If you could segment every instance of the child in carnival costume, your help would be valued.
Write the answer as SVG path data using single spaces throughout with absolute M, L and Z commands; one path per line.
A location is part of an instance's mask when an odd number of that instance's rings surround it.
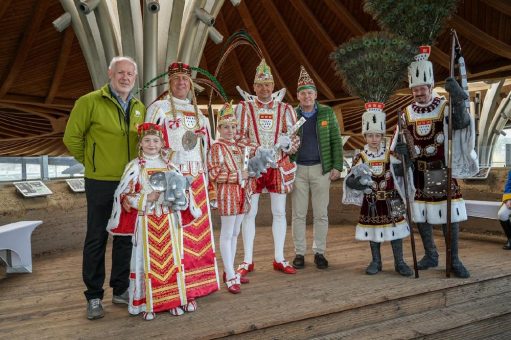
M 377 274 L 382 268 L 380 246 L 383 241 L 390 241 L 394 255 L 395 271 L 404 276 L 411 276 L 413 272 L 403 259 L 403 246 L 402 239 L 410 235 L 409 223 L 405 218 L 405 201 L 403 179 L 396 176 L 393 164 L 402 163 L 392 155 L 394 144 L 384 139 L 386 128 L 386 116 L 383 110 L 385 101 L 400 84 L 409 61 L 414 51 L 413 46 L 401 38 L 384 32 L 371 32 L 359 38 L 355 38 L 340 46 L 331 56 L 348 92 L 352 95 L 358 96 L 365 101 L 365 111 L 362 116 L 362 133 L 367 143 L 364 148 L 353 160 L 353 166 L 344 182 L 342 203 L 362 206 L 359 221 L 356 227 L 356 239 L 370 242 L 372 259 L 365 272 L 370 275 Z M 408 188 L 413 192 L 413 187 Z
M 511 250 L 511 223 L 510 219 L 511 211 L 511 171 L 510 171 L 506 182 L 502 199 L 502 205 L 498 212 L 498 218 L 501 225 L 507 238 L 507 242 L 502 248 L 506 250 Z
M 219 118 L 217 122 L 219 137 L 212 145 L 208 159 L 209 180 L 216 185 L 218 212 L 221 221 L 220 244 L 220 252 L 222 256 L 224 267 L 223 279 L 230 293 L 236 294 L 241 292 L 240 283 L 249 283 L 248 278 L 242 276 L 234 270 L 234 260 L 236 253 L 237 240 L 243 219 L 249 207 L 249 197 L 248 192 L 250 188 L 248 181 L 248 170 L 244 168 L 244 164 L 248 159 L 249 148 L 235 141 L 237 122 L 231 102 L 224 105 L 219 114 Z
M 138 130 L 139 138 L 139 156 L 127 165 L 120 183 L 115 193 L 113 210 L 107 228 L 112 235 L 133 235 L 133 246 L 130 269 L 129 301 L 129 314 L 136 315 L 142 313 L 144 320 L 153 320 L 157 312 L 168 311 L 177 316 L 181 306 L 187 304 L 184 273 L 181 261 L 183 256 L 179 233 L 181 222 L 179 212 L 175 213 L 170 206 L 164 203 L 164 195 L 160 192 L 153 189 L 150 182 L 150 176 L 155 173 L 172 171 L 184 181 L 186 181 L 173 164 L 169 162 L 167 157 L 163 152 L 163 131 L 160 126 L 150 123 L 144 123 L 139 126 Z M 187 200 L 180 209 L 185 209 L 188 204 Z
M 405 262 L 403 258 L 403 238 L 410 236 L 410 227 L 404 215 L 404 196 L 399 186 L 392 165 L 398 161 L 392 156 L 390 141 L 384 138 L 385 131 L 385 114 L 382 110 L 384 106 L 383 103 L 365 103 L 366 111 L 362 117 L 362 132 L 366 142 L 364 148 L 353 160 L 353 167 L 344 182 L 343 193 L 343 203 L 361 205 L 359 221 L 357 225 L 355 239 L 363 241 L 369 241 L 372 256 L 372 260 L 366 270 L 366 274 L 373 275 L 382 270 L 382 263 L 380 250 L 381 242 L 390 241 L 394 256 L 396 272 L 404 276 L 413 276 L 413 271 Z

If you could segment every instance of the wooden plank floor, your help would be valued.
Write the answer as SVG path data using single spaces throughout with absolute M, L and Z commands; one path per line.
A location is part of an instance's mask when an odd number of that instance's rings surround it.
M 138 317 L 129 317 L 126 306 L 111 305 L 111 289 L 106 289 L 104 304 L 106 314 L 103 319 L 92 321 L 86 320 L 81 273 L 81 249 L 38 257 L 34 262 L 32 274 L 10 275 L 0 280 L 0 335 L 7 338 L 136 338 L 151 336 L 166 338 L 210 338 L 232 335 L 273 326 L 295 322 L 322 315 L 358 308 L 390 300 L 404 298 L 460 285 L 477 283 L 511 274 L 511 252 L 500 250 L 501 244 L 469 240 L 461 240 L 461 256 L 473 276 L 468 279 L 445 278 L 443 257 L 438 269 L 421 271 L 419 279 L 400 277 L 393 269 L 393 261 L 390 243 L 383 244 L 382 249 L 384 271 L 374 276 L 365 275 L 364 270 L 370 259 L 369 243 L 355 241 L 353 227 L 335 226 L 329 230 L 327 257 L 331 265 L 327 270 L 317 270 L 312 262 L 313 258 L 311 254 L 306 255 L 306 268 L 299 271 L 297 275 L 285 275 L 272 270 L 273 245 L 270 227 L 260 227 L 257 231 L 255 249 L 256 272 L 250 274 L 250 284 L 242 286 L 242 293 L 238 295 L 228 294 L 223 285 L 220 291 L 198 300 L 198 311 L 176 318 L 166 313 L 158 314 L 156 320 L 147 322 Z M 286 243 L 286 256 L 290 262 L 294 256 L 290 231 Z M 433 308 L 445 302 L 429 297 L 422 302 Z M 408 238 L 405 244 L 405 258 L 412 264 Z M 500 303 L 510 305 L 510 294 L 503 294 Z M 237 263 L 242 259 L 242 243 L 240 235 Z M 418 257 L 422 255 L 422 246 L 417 235 Z M 441 239 L 437 236 L 437 243 L 443 256 L 444 249 Z M 271 330 L 262 337 L 272 338 Z M 296 334 L 289 334 L 281 338 L 292 337 Z M 309 229 L 308 240 L 312 237 Z M 219 264 L 221 273 L 221 258 Z

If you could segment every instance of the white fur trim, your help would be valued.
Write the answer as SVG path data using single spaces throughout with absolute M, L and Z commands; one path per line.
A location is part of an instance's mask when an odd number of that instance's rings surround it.
M 412 208 L 413 222 L 420 223 L 428 222 L 427 223 L 436 225 L 441 224 L 445 224 L 447 220 L 446 218 L 447 212 L 447 201 L 432 202 L 418 201 L 414 201 Z M 451 220 L 453 223 L 467 220 L 467 214 L 464 200 L 462 199 L 451 200 Z
M 124 171 L 121 181 L 118 186 L 114 194 L 114 200 L 111 217 L 110 218 L 107 225 L 107 231 L 111 232 L 111 230 L 116 228 L 119 224 L 121 212 L 122 212 L 121 199 L 121 194 L 126 191 L 130 182 L 138 178 L 140 171 L 140 167 L 138 163 L 138 157 L 127 164 Z
M 402 239 L 410 235 L 410 229 L 406 219 L 400 222 L 399 222 L 394 225 L 376 226 L 369 226 L 363 225 L 359 223 L 356 227 L 356 233 L 355 237 L 357 240 L 379 242 L 390 241 L 398 239 Z
M 371 133 L 378 133 L 385 134 L 386 128 L 386 114 L 382 111 L 373 110 L 371 111 L 365 111 L 362 116 L 362 134 Z
M 410 88 L 422 85 L 430 85 L 433 87 L 434 83 L 434 79 L 433 66 L 431 62 L 427 60 L 418 60 L 420 61 L 415 61 L 410 64 L 408 68 L 408 74 L 409 88 Z

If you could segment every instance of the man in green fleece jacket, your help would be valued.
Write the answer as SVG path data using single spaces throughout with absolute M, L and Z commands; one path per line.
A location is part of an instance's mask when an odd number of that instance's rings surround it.
M 102 302 L 104 292 L 103 285 L 105 278 L 105 253 L 108 236 L 106 228 L 112 209 L 114 194 L 127 163 L 137 156 L 137 126 L 144 122 L 146 109 L 143 104 L 131 94 L 137 74 L 137 66 L 133 59 L 126 57 L 114 57 L 111 62 L 108 71 L 109 83 L 100 88 L 79 98 L 71 112 L 64 136 L 64 143 L 70 152 L 85 168 L 85 188 L 87 203 L 87 229 L 83 253 L 82 276 L 87 289 L 84 293 L 87 300 L 87 316 L 90 320 L 104 317 Z M 109 285 L 113 288 L 113 303 L 128 303 L 128 293 L 131 251 L 132 247 L 131 236 L 113 236 L 112 265 Z
M 305 264 L 304 258 L 306 251 L 306 218 L 309 200 L 309 190 L 312 196 L 313 218 L 313 232 L 314 238 L 312 248 L 314 255 L 314 262 L 319 269 L 326 269 L 329 265 L 324 255 L 326 247 L 326 240 L 328 228 L 328 211 L 330 182 L 339 178 L 343 163 L 342 150 L 342 141 L 337 119 L 331 107 L 319 104 L 316 100 L 317 92 L 315 84 L 302 65 L 297 89 L 300 105 L 296 107 L 297 119 L 303 117 L 307 119 L 305 123 L 299 130 L 300 146 L 297 153 L 291 157 L 297 162 L 297 169 L 292 195 L 292 229 L 296 255 L 292 265 L 298 269 L 304 268 Z

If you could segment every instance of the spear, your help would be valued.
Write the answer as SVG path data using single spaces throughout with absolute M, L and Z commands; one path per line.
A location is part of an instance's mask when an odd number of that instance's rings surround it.
M 452 117 L 453 103 L 450 97 L 449 100 L 448 125 L 448 141 L 447 176 L 447 199 L 446 203 L 447 207 L 446 218 L 447 218 L 446 225 L 446 233 L 445 237 L 446 249 L 446 277 L 450 278 L 452 266 L 451 262 L 452 258 L 452 228 L 451 224 L 452 206 L 452 144 Z M 449 68 L 450 77 L 454 78 L 455 56 L 460 45 L 456 44 L 457 36 L 455 29 L 451 29 L 451 49 L 450 70 Z
M 415 278 L 419 278 L 419 272 L 417 262 L 414 234 L 412 225 L 413 223 L 411 212 L 411 206 L 409 193 L 408 188 L 408 165 L 404 156 L 401 157 L 403 169 L 404 189 L 406 204 L 406 211 L 408 223 L 410 230 L 410 235 L 411 247 L 413 259 L 413 265 L 415 274 Z M 406 143 L 406 138 L 404 134 L 405 125 L 403 121 L 403 111 L 398 111 L 399 137 L 399 141 L 402 143 Z

